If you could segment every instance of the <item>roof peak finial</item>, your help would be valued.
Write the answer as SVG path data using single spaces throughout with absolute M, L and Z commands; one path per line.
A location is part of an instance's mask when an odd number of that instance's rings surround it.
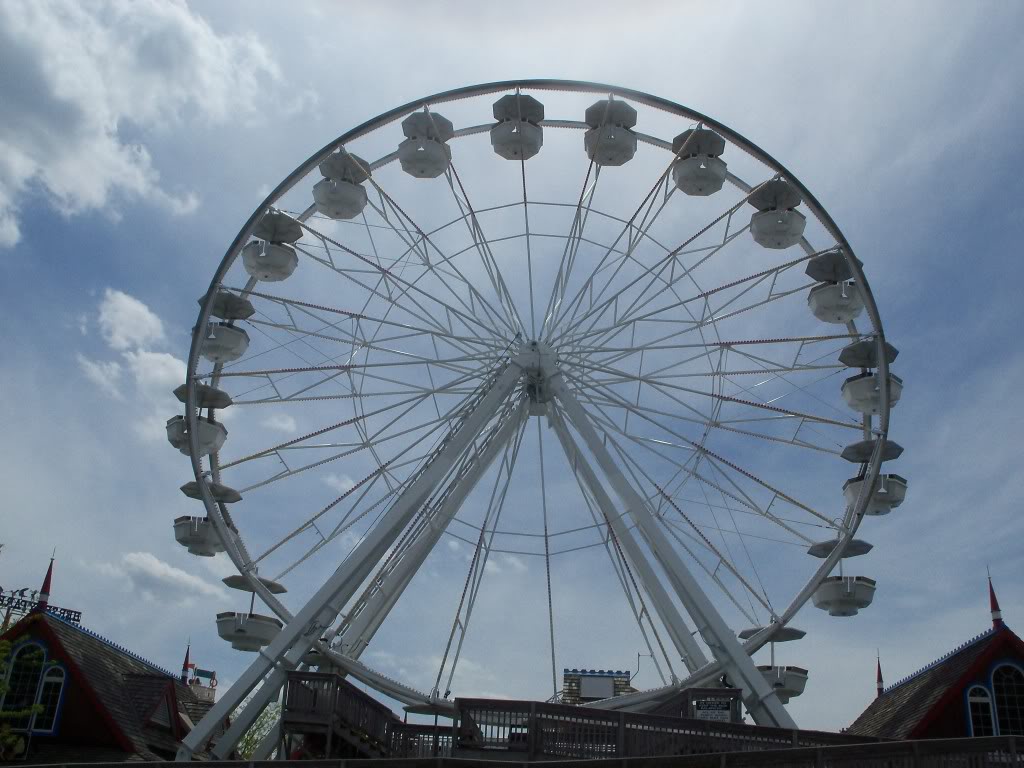
M 992 624 L 994 629 L 1001 629 L 1004 625 L 1000 608 L 994 589 L 990 573 L 988 574 L 988 581 Z
M 50 595 L 52 578 L 53 565 L 55 558 L 55 548 L 54 548 L 38 598 L 35 610 L 45 612 L 47 608 Z
M 186 653 L 183 662 L 180 680 L 187 685 L 189 669 L 195 666 L 190 663 L 190 636 L 187 641 Z
M 880 652 L 876 648 L 876 668 L 877 672 L 876 677 L 876 697 L 881 697 L 883 693 L 884 689 L 883 677 L 880 662 Z

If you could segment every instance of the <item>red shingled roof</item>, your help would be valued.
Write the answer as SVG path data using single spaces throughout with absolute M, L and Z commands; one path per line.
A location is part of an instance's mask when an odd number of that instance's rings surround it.
M 847 733 L 894 739 L 920 738 L 927 727 L 951 701 L 961 696 L 964 686 L 978 677 L 985 668 L 999 655 L 1011 651 L 1024 658 L 1024 642 L 1003 624 L 992 628 L 956 648 L 944 656 L 886 689 L 861 714 L 848 729 Z
M 176 752 L 179 740 L 187 730 L 179 718 L 165 724 L 168 711 L 186 714 L 195 724 L 213 704 L 202 701 L 174 675 L 133 653 L 78 625 L 69 623 L 49 614 L 37 613 L 31 626 L 21 621 L 5 633 L 6 638 L 13 639 L 24 634 L 35 636 L 48 644 L 51 656 L 60 656 L 67 660 L 68 671 L 72 680 L 92 701 L 94 708 L 107 723 L 124 752 L 121 759 L 159 759 Z M 67 750 L 66 745 L 46 745 L 46 751 Z M 164 713 L 153 718 L 159 706 L 165 707 Z

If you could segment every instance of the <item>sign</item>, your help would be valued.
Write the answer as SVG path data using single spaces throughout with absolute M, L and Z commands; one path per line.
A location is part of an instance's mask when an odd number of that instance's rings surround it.
M 695 719 L 723 722 L 730 722 L 732 718 L 731 716 L 733 703 L 731 698 L 726 698 L 718 697 L 716 698 L 705 698 L 695 699 L 693 703 L 693 715 Z
M 13 591 L 8 593 L 0 593 L 0 609 L 7 609 L 16 615 L 22 615 L 30 613 L 38 604 L 38 600 L 18 596 L 18 592 Z M 46 612 L 56 617 L 72 623 L 79 623 L 81 618 L 81 612 L 51 605 L 46 606 Z

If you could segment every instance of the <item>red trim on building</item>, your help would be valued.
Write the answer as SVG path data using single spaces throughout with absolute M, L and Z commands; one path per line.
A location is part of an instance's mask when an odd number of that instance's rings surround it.
M 73 658 L 39 613 L 27 617 L 10 628 L 2 637 L 10 641 L 23 636 L 43 639 L 47 642 L 51 658 L 58 650 L 60 660 L 93 707 L 110 729 L 120 748 L 126 752 L 134 754 L 137 750 L 136 746 L 127 736 L 93 689 L 88 680 Z M 26 622 L 30 622 L 29 626 L 22 627 Z
M 998 632 L 993 636 L 985 650 L 955 683 L 949 686 L 935 704 L 921 719 L 908 735 L 908 739 L 922 738 L 932 723 L 938 719 L 950 705 L 960 700 L 966 685 L 977 680 L 999 656 L 1007 655 L 1007 651 L 1013 651 L 1024 659 L 1024 642 L 1005 626 L 1001 625 Z

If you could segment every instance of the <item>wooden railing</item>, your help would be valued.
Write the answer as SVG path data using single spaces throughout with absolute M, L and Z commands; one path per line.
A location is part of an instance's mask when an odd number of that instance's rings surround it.
M 451 757 L 453 734 L 451 726 L 446 724 L 432 725 L 402 723 L 390 709 L 337 674 L 296 671 L 288 675 L 282 721 L 285 728 L 302 730 L 311 725 L 324 728 L 343 727 L 391 758 Z
M 445 724 L 436 725 L 403 723 L 389 723 L 388 730 L 388 753 L 391 757 L 408 758 L 451 757 L 452 753 L 453 733 L 452 726 Z
M 544 768 L 656 768 L 1024 768 L 1024 754 L 1018 751 L 1018 737 L 986 737 L 842 745 L 667 757 L 621 758 L 610 764 L 603 760 L 563 760 L 545 761 Z M 256 761 L 252 762 L 214 761 L 203 763 L 206 768 L 301 768 L 313 765 L 323 768 L 495 768 L 494 760 L 439 758 L 427 757 L 402 759 L 297 761 Z M 146 764 L 156 768 L 177 768 L 181 763 L 158 762 Z M 498 763 L 509 768 L 528 765 L 523 760 Z M 94 764 L 88 768 L 119 768 L 123 763 Z M 70 768 L 81 763 L 50 764 L 49 768 Z
M 401 723 L 387 707 L 338 675 L 329 673 L 293 672 L 288 675 L 282 721 L 285 728 L 313 724 L 329 727 L 344 726 L 382 750 L 388 745 L 388 725 Z
M 540 702 L 456 699 L 456 718 L 460 724 L 454 755 L 484 751 L 525 753 L 528 758 L 552 758 L 591 759 L 704 754 L 743 751 L 759 751 L 800 747 L 865 743 L 877 739 L 817 731 L 793 730 L 633 713 L 615 712 L 591 708 Z

